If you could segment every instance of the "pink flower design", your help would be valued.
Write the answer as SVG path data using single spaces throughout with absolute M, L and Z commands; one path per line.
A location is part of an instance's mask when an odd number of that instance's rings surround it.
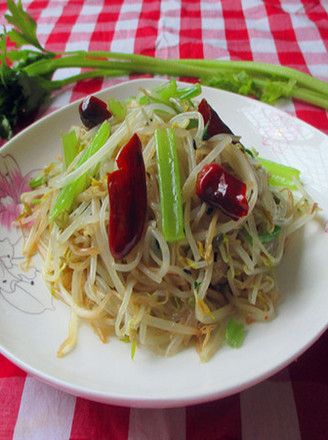
M 283 114 L 273 114 L 267 119 L 266 129 L 263 134 L 262 138 L 262 142 L 265 146 L 269 147 L 272 151 L 278 154 L 283 154 L 290 144 L 298 140 L 300 136 L 299 129 L 294 121 L 291 116 Z
M 20 168 L 16 160 L 10 155 L 0 155 L 0 225 L 7 228 L 10 232 L 12 223 L 19 215 L 21 211 L 21 194 L 29 190 L 28 182 L 30 178 L 30 173 L 23 177 Z
M 21 213 L 21 194 L 30 190 L 28 182 L 34 170 L 23 176 L 19 166 L 15 158 L 11 155 L 0 154 L 0 281 L 0 301 L 4 300 L 14 308 L 28 314 L 39 314 L 47 311 L 54 310 L 52 295 L 44 295 L 43 284 L 39 270 L 35 267 L 30 267 L 28 271 L 22 271 L 21 264 L 25 259 L 21 252 L 23 237 L 14 230 L 11 233 L 12 223 Z

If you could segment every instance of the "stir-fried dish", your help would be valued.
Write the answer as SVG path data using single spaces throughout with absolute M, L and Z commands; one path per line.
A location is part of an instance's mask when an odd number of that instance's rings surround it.
M 317 207 L 300 183 L 298 170 L 259 158 L 257 152 L 243 145 L 237 133 L 232 133 L 208 102 L 200 97 L 200 85 L 178 88 L 174 80 L 150 90 L 140 90 L 137 96 L 123 102 L 110 98 L 105 102 L 93 96 L 87 98 L 80 104 L 81 125 L 62 135 L 63 151 L 62 159 L 49 164 L 30 182 L 31 190 L 22 195 L 23 213 L 16 222 L 24 234 L 24 254 L 29 262 L 35 253 L 39 253 L 43 261 L 43 276 L 53 296 L 67 304 L 71 311 L 68 336 L 59 349 L 58 356 L 63 356 L 74 348 L 77 342 L 79 325 L 83 322 L 89 323 L 104 342 L 112 335 L 137 347 L 143 347 L 167 357 L 195 344 L 202 362 L 210 359 L 222 344 L 240 346 L 245 335 L 245 328 L 253 322 L 272 320 L 280 297 L 273 269 L 282 261 L 287 238 L 315 216 Z

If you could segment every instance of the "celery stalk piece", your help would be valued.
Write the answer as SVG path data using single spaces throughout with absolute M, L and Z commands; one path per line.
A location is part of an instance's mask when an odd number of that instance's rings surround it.
M 41 176 L 38 176 L 30 180 L 28 183 L 31 189 L 35 189 L 44 184 L 45 178 L 46 177 L 42 174 Z
M 67 168 L 73 160 L 74 160 L 78 153 L 78 138 L 77 138 L 75 130 L 72 130 L 62 135 L 62 139 L 63 147 L 64 159 L 65 167 Z
M 49 215 L 49 222 L 57 221 L 59 223 L 62 221 L 64 216 L 70 213 L 74 202 L 77 195 L 81 193 L 86 187 L 88 181 L 89 173 L 84 173 L 73 181 L 62 188 L 54 205 Z M 77 168 L 85 162 L 105 144 L 110 134 L 110 124 L 105 120 L 82 154 L 77 164 Z
M 237 322 L 234 318 L 230 318 L 227 325 L 225 332 L 225 339 L 227 343 L 230 347 L 237 348 L 239 348 L 242 344 L 244 340 L 245 336 L 245 330 L 244 325 Z
M 263 158 L 259 158 L 261 165 L 266 169 L 269 174 L 269 183 L 274 186 L 278 186 L 287 187 L 291 189 L 297 189 L 297 187 L 293 180 L 294 176 L 298 181 L 300 177 L 300 171 L 294 168 L 271 161 Z
M 196 83 L 192 85 L 184 88 L 182 88 L 177 90 L 177 96 L 178 96 L 180 100 L 189 100 L 194 98 L 200 95 L 201 93 L 201 87 L 200 83 Z
M 171 80 L 163 84 L 158 87 L 152 90 L 165 101 L 169 102 L 170 98 L 178 98 L 183 101 L 185 100 L 189 100 L 196 97 L 201 94 L 201 87 L 200 83 L 196 83 L 186 87 L 182 88 L 178 88 L 177 84 L 175 79 L 171 79 Z
M 162 222 L 162 229 L 165 240 L 169 242 L 177 241 L 185 237 L 183 222 L 183 215 L 181 189 L 179 169 L 175 133 L 173 128 L 167 128 L 165 129 L 157 129 L 155 132 L 155 137 L 157 160 L 160 197 Z
M 125 103 L 121 102 L 118 100 L 111 98 L 109 98 L 109 108 L 114 117 L 116 117 L 118 121 L 123 121 L 125 118 L 127 110 L 127 107 Z
M 82 154 L 77 164 L 77 168 L 84 163 L 100 149 L 104 144 L 107 140 L 110 134 L 110 125 L 108 121 L 104 121 L 97 132 L 94 137 L 89 144 Z
M 187 101 L 192 99 L 201 94 L 201 87 L 200 83 L 196 83 L 186 87 L 182 88 L 178 88 L 175 78 L 161 85 L 150 90 L 149 95 L 143 96 L 140 100 L 141 105 L 149 103 L 160 103 L 170 107 L 178 113 L 180 113 L 172 99 L 178 99 L 181 101 Z
M 170 97 L 175 97 L 177 93 L 177 84 L 175 79 L 172 79 L 161 85 L 158 87 L 156 87 L 152 90 L 158 95 L 165 101 L 169 101 Z

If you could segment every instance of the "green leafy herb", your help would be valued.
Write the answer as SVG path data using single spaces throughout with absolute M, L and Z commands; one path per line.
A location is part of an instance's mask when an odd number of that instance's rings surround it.
M 37 25 L 35 21 L 28 13 L 24 11 L 22 5 L 21 0 L 18 0 L 16 7 L 14 0 L 7 0 L 7 7 L 11 14 L 5 14 L 5 17 L 8 23 L 14 25 L 18 29 L 12 29 L 9 33 L 13 41 L 16 41 L 17 45 L 21 46 L 25 44 L 30 44 L 38 48 L 43 51 L 44 49 L 38 40 L 36 33 L 37 29 Z
M 133 73 L 140 73 L 162 75 L 173 77 L 195 78 L 199 82 L 184 91 L 180 98 L 189 99 L 197 95 L 201 84 L 231 91 L 248 96 L 253 96 L 272 105 L 280 98 L 296 98 L 328 110 L 328 83 L 322 81 L 295 69 L 267 63 L 244 61 L 183 59 L 161 59 L 141 55 L 102 51 L 85 52 L 84 50 L 60 53 L 50 52 L 38 41 L 36 21 L 23 9 L 21 0 L 16 3 L 12 0 L 7 0 L 8 12 L 5 17 L 11 28 L 7 33 L 6 28 L 0 37 L 0 137 L 5 140 L 13 136 L 14 129 L 25 116 L 33 113 L 53 91 L 86 78 L 109 76 L 121 76 Z M 59 80 L 51 80 L 53 74 L 60 68 L 86 68 L 84 72 Z M 173 82 L 160 92 L 164 100 L 178 92 Z M 7 38 L 16 44 L 16 49 L 7 52 Z M 36 50 L 20 49 L 25 45 L 33 46 Z

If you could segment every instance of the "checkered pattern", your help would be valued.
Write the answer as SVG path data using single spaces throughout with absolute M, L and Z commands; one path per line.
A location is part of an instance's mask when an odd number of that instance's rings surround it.
M 328 0 L 107 0 L 22 0 L 23 6 L 38 22 L 38 37 L 48 49 L 53 51 L 86 50 L 109 50 L 128 53 L 136 53 L 165 58 L 196 58 L 264 61 L 294 67 L 328 82 Z M 244 439 L 315 440 L 328 438 L 328 388 L 327 353 L 328 333 L 297 361 L 272 378 L 234 396 L 210 403 L 183 408 L 160 410 L 147 410 L 123 408 L 96 403 L 58 391 L 30 376 L 0 355 L 0 439 L 116 439 L 123 440 L 152 439 L 195 440 Z M 57 93 L 40 113 L 40 117 L 87 94 L 128 79 L 124 77 L 115 79 L 95 79 L 82 82 Z M 307 122 L 328 134 L 327 112 L 296 101 L 279 103 L 279 107 Z M 56 73 L 56 78 L 64 78 L 69 74 L 78 73 L 80 69 L 69 69 Z M 0 0 L 0 24 L 4 24 L 5 0 Z

